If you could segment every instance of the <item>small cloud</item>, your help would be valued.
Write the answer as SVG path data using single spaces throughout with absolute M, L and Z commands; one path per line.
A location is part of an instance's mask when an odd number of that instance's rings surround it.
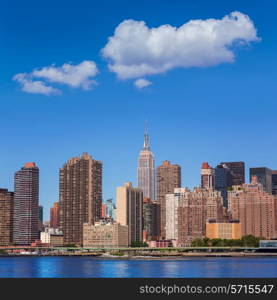
M 50 95 L 57 95 L 61 93 L 62 92 L 58 89 L 54 88 L 50 86 L 47 86 L 44 82 L 36 80 L 33 80 L 28 77 L 28 74 L 24 73 L 19 73 L 13 77 L 13 81 L 14 80 L 20 83 L 22 88 L 22 91 L 29 93 L 36 94 L 41 94 L 49 96 Z
M 64 84 L 69 86 L 73 88 L 81 88 L 84 90 L 88 90 L 98 83 L 94 80 L 91 77 L 95 77 L 99 72 L 96 65 L 94 61 L 84 61 L 77 65 L 73 65 L 69 63 L 65 63 L 60 67 L 52 66 L 46 67 L 39 69 L 37 69 L 32 72 L 32 76 L 44 79 L 54 83 Z
M 141 78 L 139 79 L 137 79 L 134 83 L 134 84 L 138 89 L 142 89 L 147 87 L 148 86 L 152 84 L 153 83 L 145 79 Z
M 96 76 L 99 72 L 96 65 L 94 61 L 84 61 L 77 65 L 74 65 L 70 63 L 66 63 L 59 67 L 54 66 L 56 65 L 49 66 L 34 70 L 30 73 L 20 73 L 14 76 L 13 79 L 18 82 L 22 85 L 22 90 L 29 93 L 37 93 L 47 95 L 54 95 L 61 94 L 60 90 L 48 85 L 47 83 L 63 84 L 69 86 L 73 88 L 80 88 L 84 90 L 89 90 L 93 88 L 97 84 L 96 80 L 91 79 Z

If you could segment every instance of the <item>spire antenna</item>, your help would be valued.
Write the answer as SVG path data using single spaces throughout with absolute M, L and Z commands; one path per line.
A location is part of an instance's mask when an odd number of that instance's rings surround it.
M 150 149 L 149 142 L 148 125 L 148 122 L 146 119 L 145 123 L 145 127 L 144 140 L 144 149 L 150 150 L 148 149 Z

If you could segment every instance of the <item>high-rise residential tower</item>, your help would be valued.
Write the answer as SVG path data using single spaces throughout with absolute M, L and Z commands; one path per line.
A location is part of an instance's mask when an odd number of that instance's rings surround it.
M 219 164 L 224 165 L 230 170 L 232 179 L 232 185 L 240 185 L 244 183 L 245 183 L 245 163 L 241 161 L 237 162 L 222 162 Z
M 60 227 L 60 209 L 59 202 L 54 202 L 53 208 L 52 206 L 50 209 L 50 226 L 51 228 L 55 228 L 56 229 Z
M 263 186 L 265 191 L 270 194 L 272 193 L 272 170 L 268 168 L 264 167 L 258 167 L 254 168 L 250 168 L 249 171 L 249 177 L 250 181 L 253 176 L 257 176 L 259 183 L 261 183 Z
M 185 246 L 191 242 L 194 238 L 203 238 L 205 235 L 205 226 L 206 222 L 212 220 L 216 222 L 223 222 L 223 200 L 220 192 L 212 189 L 202 188 L 198 187 L 193 189 L 192 191 L 186 188 L 176 188 L 173 194 L 166 194 L 166 201 L 167 208 L 166 213 L 166 238 L 176 240 L 178 246 Z
M 10 192 L 6 189 L 0 189 L 0 246 L 4 246 L 11 245 L 13 241 L 13 211 L 14 197 L 14 193 Z
M 155 201 L 155 173 L 154 160 L 154 156 L 151 150 L 150 151 L 149 138 L 147 127 L 144 136 L 144 143 L 143 148 L 140 152 L 138 160 L 137 179 L 138 177 L 138 187 L 143 190 L 143 196 L 147 198 L 149 198 L 153 201 Z
M 171 164 L 169 160 L 168 162 L 167 160 L 162 163 L 162 165 L 158 166 L 156 172 L 157 194 L 157 201 L 160 205 L 161 215 L 160 220 L 161 226 L 160 230 L 160 234 L 162 238 L 165 238 L 165 228 L 166 222 L 165 224 L 166 208 L 166 194 L 170 194 L 173 193 L 175 188 L 180 188 L 181 186 L 181 168 L 180 166 L 176 164 Z
M 242 228 L 242 235 L 253 235 L 257 237 L 262 237 L 268 239 L 272 239 L 276 238 L 276 228 L 277 230 L 276 221 L 276 197 L 270 193 L 266 192 L 262 184 L 258 182 L 258 176 L 253 176 L 250 184 L 244 184 L 241 186 L 233 186 L 233 190 L 228 192 L 228 196 L 232 218 L 240 221 Z
M 102 162 L 94 160 L 88 153 L 83 153 L 81 156 L 72 158 L 60 169 L 60 201 L 59 203 L 61 212 L 60 215 L 60 223 L 64 238 L 64 244 L 72 244 L 81 245 L 83 241 L 83 224 L 86 223 L 93 224 L 101 218 L 102 198 Z
M 123 225 L 128 225 L 128 233 L 129 245 L 133 242 L 138 242 L 142 241 L 143 219 L 143 193 L 142 189 L 133 187 L 131 183 L 127 181 L 124 185 L 117 188 L 117 222 Z
M 13 239 L 13 243 L 20 245 L 29 245 L 33 242 L 39 238 L 39 173 L 39 169 L 35 163 L 31 162 L 25 164 L 23 168 L 15 173 L 14 184 L 14 218 Z
M 209 189 L 213 189 L 215 185 L 215 171 L 207 162 L 203 162 L 201 168 L 201 187 L 204 188 Z

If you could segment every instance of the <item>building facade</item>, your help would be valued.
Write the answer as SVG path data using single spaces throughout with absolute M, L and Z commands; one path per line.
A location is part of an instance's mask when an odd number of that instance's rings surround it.
M 53 206 L 54 207 L 50 208 L 50 227 L 53 228 L 59 228 L 60 226 L 60 209 L 59 202 L 54 202 Z
M 174 243 L 178 246 L 185 246 L 191 243 L 196 238 L 201 238 L 205 237 L 205 227 L 207 221 L 223 222 L 224 218 L 223 209 L 223 199 L 220 192 L 213 189 L 207 189 L 198 187 L 193 189 L 192 191 L 187 188 L 176 188 L 173 194 L 166 194 L 166 201 L 167 208 L 166 213 L 166 239 L 175 241 Z
M 14 209 L 13 232 L 13 243 L 20 245 L 29 245 L 33 242 L 39 238 L 39 169 L 35 163 L 31 162 L 25 164 L 23 168 L 15 173 L 14 182 Z
M 114 222 L 105 224 L 98 222 L 93 225 L 87 223 L 83 225 L 84 229 L 83 242 L 83 247 L 102 248 L 123 248 L 128 247 L 128 226 L 119 224 Z
M 232 183 L 231 185 L 240 185 L 244 183 L 245 183 L 245 163 L 241 161 L 237 162 L 222 162 L 219 164 L 224 165 L 230 170 L 231 173 Z
M 277 195 L 277 170 L 272 170 L 272 193 L 273 195 Z
M 213 189 L 215 185 L 215 171 L 207 162 L 203 162 L 201 168 L 201 187 L 204 188 L 209 189 Z
M 39 226 L 39 231 L 42 231 L 43 223 L 43 206 L 40 205 L 39 208 L 39 223 L 38 228 Z
M 81 245 L 83 241 L 83 224 L 86 223 L 94 224 L 94 222 L 99 221 L 101 217 L 102 199 L 102 162 L 95 160 L 87 153 L 83 153 L 81 156 L 72 158 L 60 169 L 60 199 L 59 203 L 60 209 L 60 224 L 64 237 L 64 245 L 71 244 Z
M 14 199 L 14 193 L 10 192 L 6 189 L 0 189 L 0 246 L 4 246 L 11 245 L 13 242 L 13 219 Z
M 256 168 L 250 168 L 249 171 L 249 177 L 250 181 L 253 176 L 256 176 L 260 184 L 261 183 L 263 186 L 265 191 L 270 194 L 272 193 L 272 170 L 268 168 L 264 167 L 260 167 Z
M 238 222 L 223 222 L 225 223 L 207 222 L 206 224 L 206 237 L 212 239 L 241 239 L 242 237 L 241 223 L 237 221 Z
M 124 185 L 117 188 L 117 222 L 123 225 L 128 226 L 128 231 L 129 245 L 133 242 L 142 242 L 143 220 L 143 193 L 142 189 L 133 187 L 131 183 L 127 181 Z
M 201 238 L 205 237 L 205 230 L 206 222 L 211 220 L 215 222 L 223 222 L 223 199 L 220 192 L 212 189 L 198 188 L 194 188 L 194 191 L 186 191 L 180 194 L 180 198 L 178 208 L 178 245 L 184 246 L 192 242 L 196 238 Z
M 149 198 L 144 198 L 143 203 L 143 239 L 144 241 L 151 240 L 157 240 L 159 235 L 160 229 L 160 205 Z
M 144 143 L 143 148 L 140 152 L 138 160 L 137 179 L 138 177 L 138 187 L 143 190 L 143 196 L 147 198 L 150 198 L 153 202 L 155 199 L 155 169 L 154 156 L 151 150 L 150 151 L 149 138 L 148 131 L 146 130 L 144 137 Z
M 116 206 L 113 202 L 113 199 L 107 199 L 105 205 L 105 216 L 108 218 L 113 218 L 111 219 L 116 220 Z
M 223 204 L 225 208 L 228 208 L 228 187 L 229 189 L 232 185 L 232 176 L 230 170 L 227 166 L 223 164 L 224 165 L 217 165 L 217 167 L 215 169 L 215 189 L 221 192 L 221 196 L 223 197 Z
M 176 164 L 172 164 L 168 161 L 164 161 L 161 166 L 158 166 L 156 171 L 157 193 L 157 201 L 160 205 L 161 214 L 160 219 L 160 234 L 163 239 L 166 235 L 165 228 L 166 224 L 165 220 L 166 214 L 166 195 L 173 193 L 175 188 L 181 188 L 181 167 Z
M 232 218 L 240 221 L 242 228 L 242 235 L 253 235 L 257 237 L 263 237 L 269 239 L 276 238 L 276 197 L 270 194 L 265 191 L 262 184 L 258 182 L 257 176 L 253 176 L 250 184 L 244 184 L 241 186 L 233 186 L 233 190 L 228 192 L 228 196 L 230 203 L 230 207 Z

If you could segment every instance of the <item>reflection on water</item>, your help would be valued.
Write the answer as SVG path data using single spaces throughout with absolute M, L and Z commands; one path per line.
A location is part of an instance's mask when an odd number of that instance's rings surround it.
M 52 277 L 56 278 L 63 277 L 71 277 L 75 278 L 84 277 L 107 277 L 111 278 L 134 277 L 194 277 L 277 277 L 277 258 L 205 258 L 178 260 L 119 260 L 115 259 L 103 260 L 90 257 L 2 257 L 0 260 L 0 277 L 13 277 L 17 278 L 24 277 Z

